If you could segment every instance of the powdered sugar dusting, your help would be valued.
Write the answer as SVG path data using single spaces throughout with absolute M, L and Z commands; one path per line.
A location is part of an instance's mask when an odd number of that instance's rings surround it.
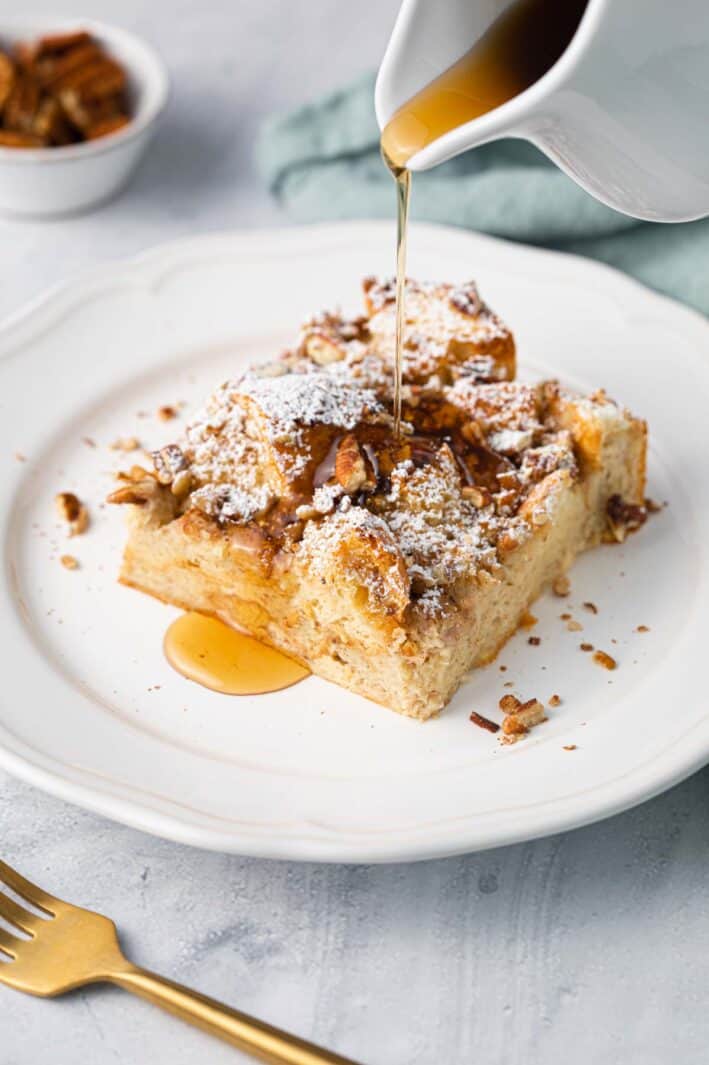
M 269 464 L 263 441 L 251 437 L 246 431 L 246 415 L 243 409 L 233 403 L 233 387 L 228 381 L 218 389 L 187 428 L 180 444 L 191 478 L 193 488 L 189 503 L 215 519 L 247 522 L 263 513 L 277 496 L 279 486 L 269 474 Z
M 307 559 L 312 572 L 326 580 L 331 578 L 333 567 L 341 569 L 343 578 L 348 576 L 367 590 L 370 604 L 373 608 L 396 614 L 401 614 L 409 603 L 410 584 L 396 536 L 388 523 L 365 508 L 341 505 L 339 509 L 319 523 L 312 523 L 307 526 L 299 550 L 302 556 Z M 347 563 L 338 567 L 338 554 L 340 563 Z
M 470 576 L 481 568 L 493 569 L 497 563 L 491 527 L 494 520 L 492 508 L 481 511 L 462 498 L 459 472 L 452 454 L 446 446 L 439 452 L 435 461 L 424 468 L 415 469 L 410 461 L 402 463 L 393 470 L 385 514 L 387 524 L 394 535 L 404 558 L 414 591 L 431 606 L 440 602 L 439 591 L 465 575 Z
M 347 375 L 334 367 L 329 370 L 314 370 L 308 373 L 287 373 L 277 377 L 263 377 L 252 372 L 245 375 L 238 383 L 236 390 L 239 394 L 252 398 L 268 421 L 267 430 L 272 439 L 295 433 L 303 426 L 328 425 L 348 430 L 353 428 L 369 413 L 381 412 L 382 408 L 374 392 L 357 384 Z

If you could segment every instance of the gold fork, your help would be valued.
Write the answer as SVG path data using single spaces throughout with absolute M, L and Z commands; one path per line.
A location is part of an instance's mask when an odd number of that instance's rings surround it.
M 130 963 L 120 949 L 114 923 L 106 917 L 59 900 L 28 881 L 0 860 L 0 882 L 45 915 L 30 912 L 0 890 L 0 917 L 21 934 L 13 935 L 0 925 L 0 982 L 21 991 L 43 997 L 52 997 L 92 983 L 105 982 L 113 983 L 158 1005 L 167 1011 L 271 1065 L 355 1065 L 351 1061 L 286 1033 Z

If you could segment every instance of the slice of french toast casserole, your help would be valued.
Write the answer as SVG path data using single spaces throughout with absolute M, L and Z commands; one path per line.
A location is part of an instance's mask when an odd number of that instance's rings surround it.
M 552 380 L 531 384 L 516 382 L 513 334 L 481 300 L 474 285 L 408 284 L 403 373 L 403 429 L 397 440 L 393 424 L 394 296 L 392 284 L 364 281 L 366 314 L 353 318 L 323 312 L 305 323 L 296 346 L 276 361 L 250 369 L 219 387 L 177 442 L 154 453 L 152 470 L 135 467 L 123 476 L 110 500 L 129 505 L 130 529 L 120 580 L 182 608 L 210 613 L 303 661 L 318 675 L 409 716 L 424 720 L 444 708 L 470 668 L 491 662 L 546 584 L 563 575 L 578 553 L 608 538 L 618 539 L 643 521 L 647 426 L 601 392 L 579 397 Z

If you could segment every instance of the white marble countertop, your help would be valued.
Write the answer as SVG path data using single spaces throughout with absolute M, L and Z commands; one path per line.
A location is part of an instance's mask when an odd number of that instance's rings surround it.
M 642 807 L 602 824 L 539 842 L 462 858 L 398 867 L 332 867 L 259 861 L 199 852 L 146 836 L 63 804 L 0 774 L 0 853 L 51 891 L 114 916 L 134 960 L 370 1065 L 440 1065 L 476 1061 L 501 1065 L 661 1064 L 704 1060 L 709 1033 L 709 1016 L 704 1008 L 709 934 L 707 772 Z M 141 172 L 123 198 L 87 217 L 48 224 L 0 222 L 0 314 L 9 312 L 53 282 L 164 240 L 201 231 L 284 222 L 253 174 L 250 158 L 253 133 L 262 114 L 290 106 L 376 64 L 397 6 L 394 0 L 291 2 L 284 0 L 151 0 L 93 0 L 89 13 L 140 30 L 159 45 L 171 69 L 175 90 L 167 119 Z M 57 1001 L 34 1000 L 0 988 L 0 1065 L 148 1065 L 186 1065 L 201 1057 L 214 1065 L 244 1058 L 116 989 L 91 989 Z M 42 9 L 64 13 L 58 2 L 43 0 Z

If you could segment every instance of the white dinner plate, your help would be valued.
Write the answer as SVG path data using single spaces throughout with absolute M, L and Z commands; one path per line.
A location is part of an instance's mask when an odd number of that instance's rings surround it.
M 378 222 L 211 236 L 167 246 L 56 289 L 0 329 L 0 484 L 4 591 L 0 613 L 3 684 L 0 689 L 0 765 L 49 792 L 136 827 L 186 843 L 252 855 L 336 861 L 383 861 L 425 858 L 484 848 L 567 829 L 618 812 L 667 788 L 709 761 L 709 711 L 706 695 L 709 480 L 706 475 L 706 413 L 709 408 L 709 327 L 699 316 L 592 262 L 434 226 L 412 228 L 410 275 L 445 280 L 478 279 L 483 295 L 515 330 L 522 376 L 555 376 L 588 391 L 601 386 L 650 421 L 649 494 L 669 505 L 623 545 L 601 547 L 575 564 L 570 598 L 544 597 L 536 606 L 538 647 L 519 632 L 492 665 L 473 674 L 441 717 L 420 725 L 314 677 L 274 695 L 235 698 L 202 689 L 173 672 L 162 656 L 162 638 L 175 610 L 116 583 L 126 515 L 103 504 L 114 470 L 135 458 L 109 449 L 114 439 L 134 435 L 151 448 L 173 440 L 195 404 L 228 375 L 285 347 L 308 312 L 327 306 L 358 307 L 361 276 L 392 271 L 394 226 Z M 498 699 L 510 689 L 525 698 L 560 695 L 562 703 L 525 741 L 506 748 L 468 720 L 472 709 L 499 720 Z M 72 490 L 89 503 L 93 523 L 86 535 L 68 539 L 55 514 L 54 493 Z M 619 662 L 611 674 L 578 648 L 582 640 L 608 652 Z M 157 407 L 184 402 L 178 421 L 160 422 Z M 81 567 L 70 572 L 58 561 L 64 552 L 76 556 Z M 570 612 L 584 627 L 572 633 L 558 615 Z

